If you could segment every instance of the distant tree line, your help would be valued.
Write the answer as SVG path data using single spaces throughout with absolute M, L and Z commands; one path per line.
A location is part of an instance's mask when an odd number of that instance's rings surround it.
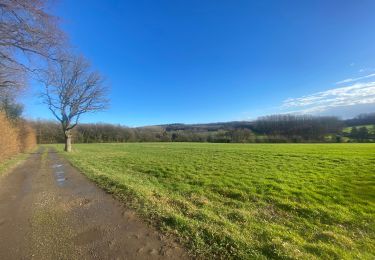
M 349 138 L 353 141 L 358 142 L 375 142 L 375 113 L 370 113 L 366 114 L 361 114 L 357 116 L 354 118 L 346 120 L 345 123 L 346 126 L 351 127 L 350 131 L 343 132 L 342 136 Z
M 273 142 L 277 143 L 284 142 L 331 142 L 356 141 L 361 142 L 372 141 L 375 139 L 374 132 L 365 127 L 353 127 L 351 132 L 342 132 L 343 128 L 347 125 L 345 120 L 341 120 L 335 117 L 321 117 L 302 115 L 273 115 L 260 118 L 251 122 L 235 122 L 189 125 L 177 124 L 130 128 L 125 126 L 101 123 L 91 124 L 82 124 L 77 126 L 72 133 L 74 143 L 141 142 L 202 142 L 225 143 L 266 143 Z M 38 143 L 63 143 L 64 139 L 61 133 L 61 127 L 56 121 L 50 121 L 38 120 L 31 123 L 36 131 Z
M 276 137 L 285 139 L 288 141 L 300 142 L 307 141 L 324 141 L 324 138 L 329 134 L 336 134 L 340 132 L 343 126 L 343 122 L 336 117 L 316 117 L 308 115 L 272 115 L 270 116 L 262 117 L 255 121 L 254 130 L 255 131 L 260 134 L 264 134 L 271 137 Z
M 375 125 L 375 112 L 373 113 L 361 114 L 351 119 L 349 119 L 345 120 L 345 124 L 348 126 L 368 125 Z
M 353 140 L 357 141 L 358 142 L 362 142 L 375 141 L 375 125 L 374 125 L 367 127 L 368 126 L 363 126 L 359 127 L 353 126 L 351 129 L 350 133 L 345 134 L 345 136 L 349 137 Z

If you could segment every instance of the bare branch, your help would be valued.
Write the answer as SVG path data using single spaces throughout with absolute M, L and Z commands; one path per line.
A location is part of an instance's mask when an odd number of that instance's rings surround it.
M 45 86 L 45 90 L 42 96 L 44 102 L 48 107 L 56 118 L 62 124 L 64 132 L 72 129 L 77 125 L 81 115 L 86 113 L 104 110 L 108 105 L 107 93 L 108 89 L 104 84 L 103 77 L 97 72 L 90 70 L 90 64 L 83 57 L 71 56 L 60 57 L 58 62 L 52 63 L 44 75 L 41 80 Z
M 56 18 L 48 14 L 46 10 L 47 8 L 48 0 L 1 0 L 0 5 L 0 86 L 2 87 L 6 85 L 9 89 L 24 84 L 25 75 L 35 70 L 31 64 L 32 57 L 40 57 L 50 59 L 54 59 L 60 47 L 65 41 L 65 36 L 58 28 L 58 23 Z M 7 71 L 6 75 L 4 75 L 4 71 Z M 9 77 L 10 73 L 14 76 Z

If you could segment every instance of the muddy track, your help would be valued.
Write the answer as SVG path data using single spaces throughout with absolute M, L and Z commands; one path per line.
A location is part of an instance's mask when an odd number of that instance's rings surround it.
M 163 236 L 151 227 L 146 224 L 132 211 L 90 182 L 64 159 L 51 149 L 41 147 L 38 151 L 31 155 L 27 161 L 16 168 L 11 172 L 0 178 L 0 259 L 188 259 L 187 255 L 182 248 L 169 238 Z

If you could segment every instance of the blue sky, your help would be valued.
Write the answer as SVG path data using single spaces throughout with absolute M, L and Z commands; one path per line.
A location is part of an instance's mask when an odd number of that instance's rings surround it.
M 83 122 L 106 122 L 134 126 L 181 122 L 194 123 L 253 119 L 262 115 L 287 112 L 321 114 L 332 114 L 346 117 L 358 113 L 375 111 L 375 1 L 370 0 L 308 1 L 276 1 L 164 0 L 136 0 L 130 1 L 116 0 L 60 0 L 55 8 L 55 14 L 61 18 L 61 24 L 75 47 L 92 61 L 93 65 L 105 75 L 111 87 L 111 108 L 105 112 L 83 117 Z M 35 84 L 26 99 L 26 116 L 34 118 L 52 118 L 48 110 L 38 102 L 36 93 L 39 86 Z

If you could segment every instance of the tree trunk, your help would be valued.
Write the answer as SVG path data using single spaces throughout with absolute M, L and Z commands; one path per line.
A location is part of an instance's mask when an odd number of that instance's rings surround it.
M 71 152 L 72 148 L 71 143 L 71 138 L 72 136 L 70 130 L 66 131 L 65 132 L 65 146 L 64 151 L 67 152 Z

